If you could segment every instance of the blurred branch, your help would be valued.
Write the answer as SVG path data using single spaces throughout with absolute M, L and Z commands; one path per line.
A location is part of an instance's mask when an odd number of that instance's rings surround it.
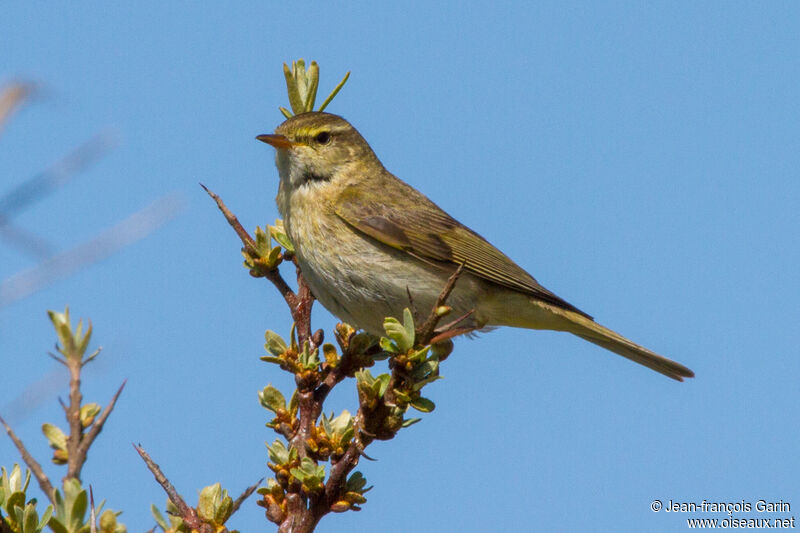
M 109 133 L 103 133 L 97 135 L 79 146 L 47 169 L 26 180 L 1 197 L 0 198 L 0 217 L 7 219 L 34 201 L 41 199 L 95 162 L 115 145 L 114 137 Z
M 54 247 L 44 239 L 11 224 L 11 219 L 15 214 L 34 202 L 41 199 L 95 162 L 115 144 L 111 134 L 105 133 L 96 136 L 75 149 L 49 168 L 24 181 L 0 198 L 0 237 L 13 246 L 41 261 L 53 254 Z
M 51 243 L 35 234 L 12 224 L 9 219 L 0 214 L 0 238 L 11 246 L 39 261 L 43 260 L 51 256 L 54 251 L 54 247 Z
M 28 416 L 30 412 L 38 408 L 44 402 L 46 398 L 51 398 L 56 395 L 56 391 L 61 382 L 63 375 L 60 368 L 53 368 L 34 382 L 27 385 L 23 391 L 18 394 L 15 398 L 3 405 L 0 411 L 6 413 L 6 419 L 9 425 L 14 425 L 22 421 Z
M 4 124 L 22 102 L 30 96 L 34 92 L 35 87 L 32 83 L 18 82 L 6 86 L 0 94 L 0 133 Z
M 89 264 L 97 262 L 109 256 L 117 251 L 146 236 L 172 218 L 180 209 L 180 203 L 173 194 L 161 198 L 89 241 L 48 259 L 36 266 L 13 275 L 0 283 L 0 308 L 40 290 L 51 283 L 68 275 Z

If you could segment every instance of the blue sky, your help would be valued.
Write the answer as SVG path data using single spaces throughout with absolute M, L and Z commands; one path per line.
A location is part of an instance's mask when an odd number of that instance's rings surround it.
M 79 6 L 7 5 L 0 20 L 0 80 L 25 79 L 43 84 L 42 96 L 15 115 L 0 137 L 3 193 L 99 132 L 111 131 L 119 143 L 107 156 L 57 192 L 18 215 L 14 222 L 67 250 L 165 194 L 178 194 L 185 206 L 179 216 L 149 237 L 113 256 L 0 311 L 0 357 L 4 375 L 0 409 L 42 462 L 50 456 L 39 425 L 62 420 L 57 398 L 66 394 L 65 382 L 51 377 L 59 368 L 45 355 L 55 340 L 44 311 L 70 305 L 74 317 L 91 317 L 103 356 L 85 372 L 85 398 L 105 403 L 125 378 L 129 384 L 91 455 L 83 476 L 135 532 L 151 528 L 149 505 L 166 499 L 129 444 L 141 442 L 190 502 L 200 487 L 218 481 L 235 494 L 267 473 L 264 441 L 274 440 L 255 393 L 270 381 L 288 391 L 290 380 L 259 360 L 265 328 L 287 333 L 291 322 L 277 291 L 242 268 L 238 241 L 197 182 L 216 190 L 248 229 L 274 221 L 277 177 L 271 148 L 253 139 L 282 122 L 277 106 L 287 104 L 280 64 L 301 57 L 321 63 L 321 93 L 326 94 L 348 69 L 353 76 L 328 110 L 346 117 L 361 131 L 387 167 L 511 256 L 549 289 L 627 336 L 694 369 L 697 378 L 681 385 L 566 334 L 502 329 L 473 340 L 461 340 L 429 393 L 438 409 L 393 441 L 374 445 L 360 468 L 374 487 L 362 512 L 325 517 L 321 529 L 334 532 L 377 526 L 386 531 L 683 531 L 687 515 L 650 511 L 651 501 L 787 501 L 800 510 L 798 459 L 800 247 L 800 149 L 800 7 L 794 3 L 502 3 L 470 7 L 458 2 L 389 4 L 245 3 L 217 7 L 191 2 L 121 4 L 83 2 Z M 244 532 L 265 528 L 263 511 L 250 501 L 230 524 Z M 34 265 L 16 250 L 0 244 L 0 277 Z M 355 387 L 339 386 L 330 408 L 355 407 Z M 9 440 L 0 438 L 0 465 L 19 461 Z M 315 325 L 329 331 L 335 321 L 318 306 Z M 14 400 L 38 382 L 35 403 Z M 53 480 L 64 473 L 48 465 Z

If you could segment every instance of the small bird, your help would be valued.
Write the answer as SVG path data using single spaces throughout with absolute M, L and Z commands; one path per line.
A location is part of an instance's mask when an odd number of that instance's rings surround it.
M 689 368 L 638 345 L 594 321 L 592 317 L 555 295 L 482 237 L 450 216 L 425 196 L 387 171 L 361 134 L 341 116 L 321 112 L 307 112 L 291 117 L 276 128 L 275 134 L 258 135 L 257 139 L 276 147 L 276 163 L 280 177 L 277 203 L 303 275 L 316 298 L 331 312 L 345 322 L 376 335 L 382 335 L 384 316 L 401 317 L 403 308 L 409 306 L 409 294 L 420 309 L 431 309 L 449 278 L 461 264 L 463 270 L 447 302 L 456 318 L 468 314 L 462 325 L 477 329 L 498 326 L 566 331 L 679 381 L 695 375 Z

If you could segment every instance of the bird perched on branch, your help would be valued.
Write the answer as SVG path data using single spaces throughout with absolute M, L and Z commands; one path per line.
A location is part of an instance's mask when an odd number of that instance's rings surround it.
M 303 275 L 316 298 L 332 313 L 347 323 L 378 335 L 382 334 L 384 316 L 401 316 L 412 294 L 415 304 L 429 310 L 454 271 L 463 264 L 463 271 L 447 301 L 455 316 L 465 316 L 462 326 L 477 329 L 489 326 L 501 326 L 566 331 L 677 380 L 695 376 L 689 368 L 638 345 L 594 321 L 592 317 L 555 295 L 481 236 L 457 221 L 419 192 L 387 171 L 361 134 L 342 117 L 322 112 L 307 112 L 289 118 L 272 133 L 256 137 L 276 148 L 280 181 L 277 203 Z

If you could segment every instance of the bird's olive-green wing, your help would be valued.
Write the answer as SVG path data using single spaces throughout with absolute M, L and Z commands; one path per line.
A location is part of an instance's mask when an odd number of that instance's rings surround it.
M 420 193 L 401 182 L 403 199 L 395 205 L 362 201 L 360 190 L 350 186 L 342 192 L 336 202 L 336 214 L 354 228 L 374 239 L 394 248 L 402 250 L 424 261 L 444 267 L 463 264 L 466 271 L 487 280 L 509 288 L 523 292 L 549 303 L 577 312 L 587 317 L 592 318 L 560 298 L 540 285 L 533 277 L 479 235 L 454 219 Z

